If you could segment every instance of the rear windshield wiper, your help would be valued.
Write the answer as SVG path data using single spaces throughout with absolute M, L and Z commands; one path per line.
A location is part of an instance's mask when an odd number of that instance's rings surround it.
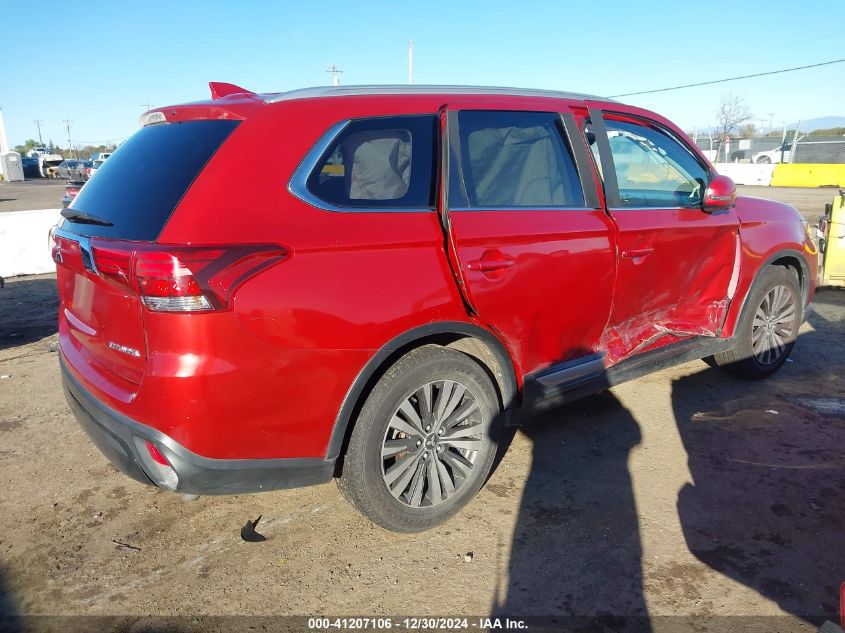
M 80 211 L 67 208 L 63 208 L 60 213 L 63 217 L 75 223 L 90 224 L 105 226 L 113 226 L 113 223 L 97 216 Z

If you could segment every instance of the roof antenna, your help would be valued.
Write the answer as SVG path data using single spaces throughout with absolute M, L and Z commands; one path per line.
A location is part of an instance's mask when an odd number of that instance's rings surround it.
M 340 86 L 340 80 L 339 76 L 343 71 L 338 65 L 332 64 L 324 71 L 332 74 L 332 86 Z
M 413 40 L 409 40 L 408 45 L 408 84 L 411 85 L 413 84 Z

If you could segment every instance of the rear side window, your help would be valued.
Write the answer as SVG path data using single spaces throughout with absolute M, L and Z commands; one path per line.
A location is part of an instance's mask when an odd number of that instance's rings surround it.
M 110 222 L 113 226 L 77 223 L 66 218 L 64 226 L 75 232 L 93 236 L 140 241 L 151 241 L 157 238 L 178 203 L 207 162 L 238 124 L 235 120 L 202 120 L 154 125 L 140 129 L 99 166 L 95 175 L 86 184 L 71 204 L 71 208 Z
M 536 208 L 541 207 L 585 207 L 585 198 L 570 148 L 565 141 L 559 115 L 552 113 L 505 111 L 468 111 L 459 111 L 457 134 L 451 132 L 450 149 L 449 199 L 450 207 Z
M 308 178 L 307 188 L 312 195 L 331 205 L 348 208 L 431 208 L 434 203 L 433 173 L 434 173 L 436 118 L 432 116 L 398 116 L 355 120 L 346 125 L 317 163 Z

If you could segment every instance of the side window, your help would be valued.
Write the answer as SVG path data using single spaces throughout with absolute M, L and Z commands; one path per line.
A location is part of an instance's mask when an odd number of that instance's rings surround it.
M 431 208 L 434 204 L 433 172 L 436 120 L 435 116 L 399 116 L 355 120 L 349 123 L 333 141 L 308 177 L 307 186 L 310 193 L 322 200 L 336 206 L 353 208 Z
M 606 119 L 605 123 L 617 178 L 622 207 L 681 207 L 694 208 L 699 207 L 707 180 L 707 172 L 689 151 L 665 133 L 644 125 Z
M 559 115 L 552 113 L 505 111 L 478 111 L 468 110 L 458 112 L 458 130 L 450 135 L 449 203 L 452 208 L 473 207 L 528 208 L 549 207 L 585 207 L 585 198 L 570 149 L 565 141 Z

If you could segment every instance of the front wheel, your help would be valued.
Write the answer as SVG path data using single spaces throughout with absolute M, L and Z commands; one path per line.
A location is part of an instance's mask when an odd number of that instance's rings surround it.
M 492 382 L 480 365 L 463 353 L 436 346 L 425 346 L 409 352 L 395 363 L 374 387 L 356 420 L 344 459 L 342 474 L 338 481 L 341 492 L 360 512 L 382 527 L 399 532 L 419 532 L 440 524 L 456 513 L 476 495 L 490 471 L 496 454 L 496 432 L 499 402 Z
M 737 329 L 735 348 L 713 357 L 715 364 L 734 374 L 745 378 L 760 379 L 772 375 L 785 363 L 794 345 L 802 319 L 801 291 L 797 275 L 790 269 L 779 266 L 771 266 L 762 272 L 760 278 L 751 289 L 743 315 Z

